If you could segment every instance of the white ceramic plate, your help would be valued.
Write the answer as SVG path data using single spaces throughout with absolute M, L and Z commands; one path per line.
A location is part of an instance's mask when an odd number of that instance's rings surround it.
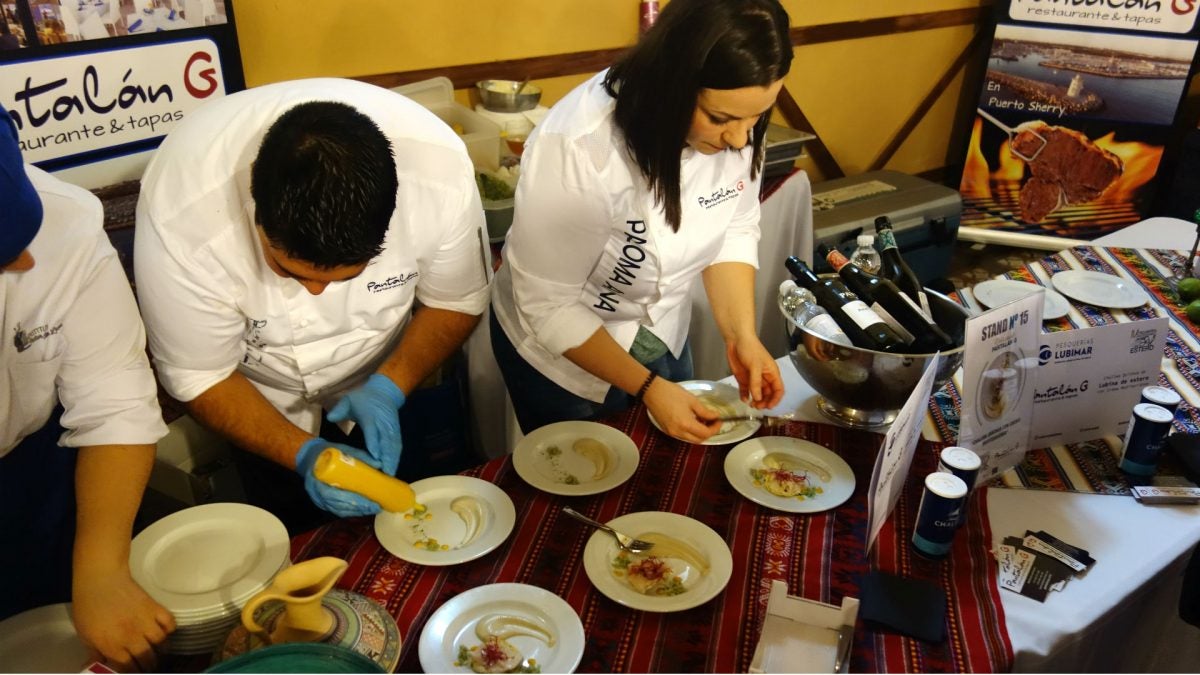
M 560 597 L 540 587 L 516 583 L 499 583 L 477 587 L 456 596 L 437 609 L 427 621 L 418 641 L 419 658 L 423 671 L 429 673 L 472 673 L 469 665 L 455 665 L 460 647 L 470 648 L 483 642 L 474 631 L 480 621 L 494 615 L 515 616 L 545 627 L 554 634 L 555 644 L 551 646 L 541 639 L 525 634 L 506 639 L 527 659 L 534 659 L 543 673 L 571 673 L 580 664 L 585 646 L 584 627 L 575 611 Z
M 553 494 L 571 496 L 596 494 L 610 490 L 628 480 L 636 471 L 640 458 L 637 446 L 627 435 L 608 425 L 584 421 L 569 421 L 555 423 L 538 428 L 520 440 L 513 451 L 513 464 L 519 476 L 534 488 Z M 607 447 L 602 461 L 594 461 L 574 450 L 574 444 L 581 439 L 594 439 Z
M 677 558 L 666 557 L 665 561 L 676 575 L 680 577 L 685 590 L 677 595 L 659 596 L 643 594 L 634 589 L 624 577 L 618 577 L 614 572 L 614 565 L 621 553 L 613 536 L 598 530 L 589 538 L 583 553 L 585 572 L 593 584 L 602 594 L 623 605 L 635 609 L 654 612 L 668 612 L 686 610 L 709 601 L 724 589 L 732 573 L 732 557 L 728 545 L 715 531 L 702 523 L 686 516 L 668 512 L 637 512 L 617 517 L 606 524 L 625 534 L 636 537 L 649 533 L 662 533 L 681 541 L 697 550 L 707 561 L 709 568 L 707 573 Z
M 290 544 L 286 528 L 278 518 L 263 509 L 241 503 L 212 503 L 185 509 L 158 520 L 136 536 L 131 542 L 130 565 L 133 578 L 149 595 L 178 616 L 191 617 L 219 615 L 264 587 L 289 560 Z
M 729 409 L 729 413 L 734 416 L 749 415 L 755 411 L 741 399 L 738 388 L 725 383 L 708 381 L 692 380 L 677 383 L 682 387 L 697 396 L 712 397 Z M 747 420 L 732 423 L 730 428 L 716 434 L 704 441 L 701 445 L 721 445 L 735 443 L 750 437 L 760 428 L 761 422 L 757 420 Z M 662 428 L 652 414 L 647 411 L 649 418 L 656 428 L 662 432 Z
M 1105 308 L 1124 309 L 1136 308 L 1149 302 L 1149 296 L 1140 288 L 1119 276 L 1086 270 L 1072 270 L 1055 274 L 1051 278 L 1054 287 L 1063 294 L 1078 301 Z
M 840 457 L 828 449 L 809 441 L 788 437 L 768 436 L 748 440 L 738 445 L 726 456 L 724 467 L 726 477 L 735 490 L 755 503 L 777 510 L 794 513 L 816 513 L 834 508 L 845 502 L 853 493 L 856 482 L 850 466 Z M 805 475 L 808 489 L 798 496 L 787 497 L 773 494 L 753 474 L 766 468 L 768 457 L 773 464 L 785 466 L 795 474 Z
M 10 617 L 0 623 L 0 672 L 23 673 L 69 673 L 80 672 L 94 660 L 89 651 L 78 638 L 70 614 L 70 604 L 62 603 L 35 608 Z
M 509 496 L 496 485 L 478 478 L 454 475 L 428 478 L 412 483 L 418 504 L 426 508 L 425 517 L 418 516 L 413 510 L 401 513 L 381 512 L 376 516 L 374 527 L 376 536 L 384 547 L 395 556 L 412 563 L 430 566 L 441 566 L 457 564 L 481 557 L 498 547 L 510 534 L 515 522 L 515 508 Z M 468 501 L 459 503 L 463 508 L 461 514 L 455 510 L 455 502 L 461 498 Z M 468 521 L 475 518 L 479 525 L 473 530 Z M 473 517 L 472 503 L 479 508 Z
M 981 282 L 972 289 L 973 296 L 986 308 L 994 308 L 1022 298 L 1033 293 L 1038 289 L 1043 289 L 1045 293 L 1043 320 L 1056 319 L 1065 316 L 1070 308 L 1069 302 L 1060 294 L 1052 289 L 1037 284 L 1005 279 L 993 279 Z

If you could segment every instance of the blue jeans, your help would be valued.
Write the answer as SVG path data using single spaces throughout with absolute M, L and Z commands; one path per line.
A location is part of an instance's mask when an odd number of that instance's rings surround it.
M 72 559 L 75 524 L 74 470 L 77 452 L 75 448 L 58 447 L 57 442 L 64 429 L 58 423 L 63 410 L 59 406 L 44 427 L 28 436 L 0 460 L 0 576 L 0 619 L 39 606 L 69 601 L 71 597 Z
M 599 403 L 577 396 L 556 384 L 533 367 L 518 353 L 499 324 L 493 308 L 490 319 L 490 328 L 492 347 L 522 432 L 527 434 L 538 428 L 555 422 L 575 420 L 594 420 L 629 408 L 636 404 L 635 398 L 616 387 L 610 387 L 604 401 Z M 691 379 L 693 371 L 690 344 L 686 343 L 679 359 L 667 354 L 644 365 L 664 379 L 677 382 Z

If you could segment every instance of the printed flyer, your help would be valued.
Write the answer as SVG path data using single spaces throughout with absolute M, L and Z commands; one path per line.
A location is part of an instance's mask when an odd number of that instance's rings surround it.
M 887 432 L 874 467 L 868 494 L 869 531 L 866 546 L 868 551 L 894 508 L 906 480 L 919 438 L 929 399 L 932 394 L 933 384 L 940 360 L 940 354 L 929 361 L 921 378 Z
M 1030 295 L 967 320 L 964 358 L 961 414 L 958 444 L 974 451 L 983 462 L 976 480 L 979 484 L 1018 464 L 1030 446 L 1032 427 L 1036 368 L 1044 299 L 1044 292 Z
M 1166 317 L 1043 334 L 1035 373 L 1033 430 L 1032 447 L 1038 448 L 1096 439 L 1108 435 L 1124 435 L 1132 408 L 1139 400 L 1141 389 L 1157 383 L 1168 325 Z
M 1196 28 L 1197 2 L 1050 2 L 1039 0 L 1011 0 L 997 9 L 1002 16 L 994 32 L 959 189 L 965 201 L 961 227 L 1090 240 L 1148 217 L 1158 186 L 1158 169 L 1186 91 L 1197 52 Z

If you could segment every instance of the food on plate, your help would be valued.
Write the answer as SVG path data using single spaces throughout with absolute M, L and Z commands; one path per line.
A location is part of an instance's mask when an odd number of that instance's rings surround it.
M 482 528 L 484 517 L 484 511 L 479 501 L 473 497 L 467 496 L 461 496 L 453 499 L 450 505 L 451 511 L 458 515 L 466 527 L 466 531 L 458 549 L 467 546 L 477 537 Z
M 754 484 L 777 496 L 789 498 L 810 499 L 823 493 L 823 488 L 814 484 L 807 474 L 785 469 L 756 468 L 750 471 Z
M 469 647 L 461 645 L 458 651 L 458 657 L 455 662 L 455 666 L 469 666 L 475 673 L 541 673 L 540 667 L 531 660 L 527 664 L 520 651 L 505 639 L 493 635 L 486 638 L 482 644 Z
M 475 626 L 475 634 L 483 643 L 470 647 L 460 645 L 455 666 L 470 666 L 476 673 L 541 673 L 540 667 L 533 658 L 526 660 L 518 648 L 509 642 L 510 638 L 521 636 L 531 637 L 540 640 L 552 647 L 556 644 L 556 637 L 552 629 L 539 617 L 530 617 L 505 614 L 491 614 L 480 619 Z
M 413 543 L 414 547 L 433 552 L 449 550 L 449 546 L 441 543 L 436 539 L 428 536 L 425 530 L 425 523 L 433 517 L 426 506 L 418 503 L 410 512 L 406 512 L 403 516 L 404 520 L 409 521 L 414 539 Z
M 831 472 L 823 466 L 788 453 L 769 453 L 762 458 L 763 465 L 769 469 L 784 469 L 793 471 L 800 470 L 815 474 L 822 482 L 830 482 L 833 477 Z
M 555 481 L 562 484 L 573 485 L 579 485 L 581 482 L 577 476 L 563 469 L 561 465 L 562 455 L 562 450 L 556 445 L 549 445 L 542 449 L 541 453 L 546 459 L 549 464 Z
M 732 417 L 738 414 L 736 409 L 716 394 L 703 393 L 701 394 L 696 394 L 697 398 L 716 415 L 719 417 Z M 727 433 L 737 426 L 737 422 L 727 421 L 723 422 L 718 433 Z
M 573 443 L 572 448 L 575 452 L 594 464 L 595 470 L 591 480 L 600 480 L 609 474 L 612 469 L 612 452 L 605 443 L 592 438 L 580 438 Z
M 657 556 L 641 556 L 622 551 L 612 564 L 614 574 L 619 577 L 624 577 L 629 585 L 636 591 L 645 595 L 662 596 L 671 596 L 680 594 L 686 591 L 682 579 L 664 559 Z
M 1123 172 L 1122 162 L 1117 155 L 1098 146 L 1083 134 L 1072 129 L 1034 121 L 1020 125 L 1012 141 L 1011 151 L 1014 156 L 1033 158 L 1027 162 L 1032 175 L 1020 189 L 1019 202 L 1022 215 L 1027 222 L 1039 222 L 1060 206 L 1090 202 L 1100 196 Z
M 477 636 L 483 641 L 492 636 L 507 639 L 517 636 L 526 636 L 535 638 L 544 642 L 549 646 L 554 646 L 556 642 L 556 636 L 549 626 L 539 617 L 530 617 L 506 614 L 492 614 L 484 617 L 476 624 L 475 631 Z
M 648 532 L 634 537 L 655 545 L 652 550 L 656 556 L 669 559 L 677 559 L 686 563 L 691 567 L 696 569 L 702 574 L 707 574 L 709 570 L 709 564 L 707 558 L 698 550 L 689 543 L 662 533 Z

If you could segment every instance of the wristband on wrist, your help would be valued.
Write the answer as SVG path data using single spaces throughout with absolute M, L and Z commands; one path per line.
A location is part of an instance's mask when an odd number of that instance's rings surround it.
M 646 394 L 654 379 L 658 377 L 656 372 L 651 371 L 639 389 L 635 397 L 635 401 L 641 402 Z

